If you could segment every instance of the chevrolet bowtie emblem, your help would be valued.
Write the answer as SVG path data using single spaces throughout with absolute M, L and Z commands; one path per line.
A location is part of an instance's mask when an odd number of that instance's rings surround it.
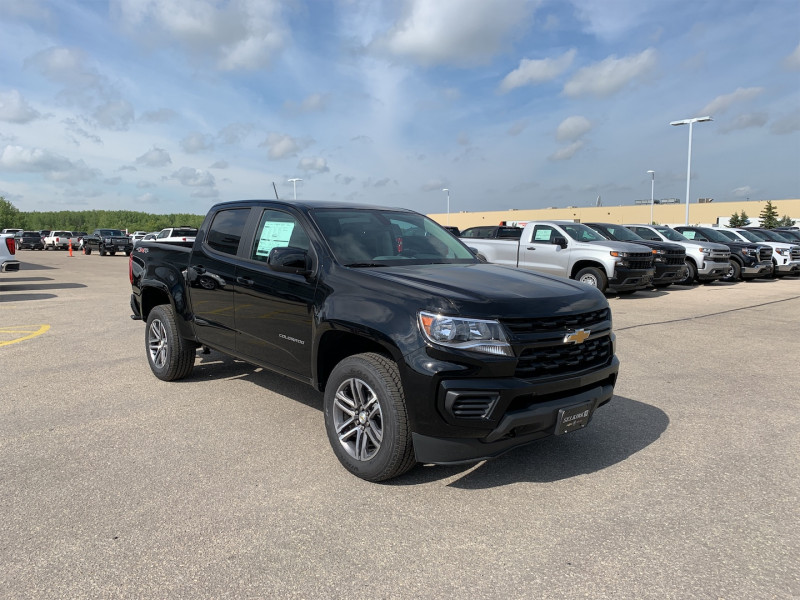
M 570 343 L 577 344 L 581 344 L 590 337 L 591 330 L 580 329 L 572 333 L 565 335 L 564 340 L 563 340 L 565 344 Z

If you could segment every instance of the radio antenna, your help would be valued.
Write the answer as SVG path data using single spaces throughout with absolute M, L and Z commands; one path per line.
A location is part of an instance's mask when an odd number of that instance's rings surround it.
M 273 182 L 273 186 L 276 198 L 276 200 L 280 200 L 279 196 L 278 195 L 277 189 L 274 180 Z

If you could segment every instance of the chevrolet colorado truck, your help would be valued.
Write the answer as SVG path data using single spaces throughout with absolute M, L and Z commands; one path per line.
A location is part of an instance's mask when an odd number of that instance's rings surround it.
M 166 381 L 186 378 L 192 371 L 198 347 L 206 347 L 302 381 L 323 392 L 324 425 L 334 453 L 345 469 L 367 481 L 380 481 L 400 475 L 417 463 L 450 464 L 483 460 L 549 435 L 561 435 L 587 426 L 597 408 L 611 400 L 619 368 L 608 300 L 597 290 L 573 281 L 480 262 L 463 243 L 429 218 L 409 210 L 330 203 L 249 200 L 218 204 L 210 209 L 191 247 L 140 241 L 129 259 L 133 319 L 145 321 L 144 350 L 154 376 Z
M 478 258 L 487 262 L 533 270 L 541 273 L 573 279 L 597 288 L 601 291 L 631 292 L 652 286 L 654 271 L 654 261 L 652 251 L 637 244 L 609 240 L 585 225 L 569 221 L 530 221 L 524 227 L 519 240 L 473 239 L 465 241 Z

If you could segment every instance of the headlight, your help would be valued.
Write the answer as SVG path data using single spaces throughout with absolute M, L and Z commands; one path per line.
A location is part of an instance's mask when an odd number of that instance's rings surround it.
M 453 348 L 502 356 L 514 356 L 502 327 L 498 321 L 454 317 L 424 312 L 419 312 L 419 319 L 420 328 L 427 339 L 433 343 Z
M 742 248 L 742 251 L 744 255 L 749 256 L 757 255 L 759 250 L 755 249 L 747 248 Z
M 790 254 L 790 250 L 785 248 L 775 248 L 775 252 L 782 256 Z
M 629 253 L 626 252 L 610 251 L 610 255 L 614 257 L 616 257 L 625 258 L 629 256 Z
M 656 249 L 652 250 L 653 254 L 660 255 L 664 255 L 667 253 L 666 250 L 660 249 Z
M 711 253 L 711 249 L 707 248 L 700 247 L 699 250 L 701 253 L 707 256 L 709 256 Z

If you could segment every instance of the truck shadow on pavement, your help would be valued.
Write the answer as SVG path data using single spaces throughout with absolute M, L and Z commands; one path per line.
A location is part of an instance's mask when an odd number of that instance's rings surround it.
M 596 411 L 588 428 L 563 436 L 546 438 L 513 450 L 493 460 L 453 466 L 418 465 L 406 474 L 384 484 L 401 486 L 423 484 L 452 478 L 448 486 L 463 489 L 485 489 L 522 482 L 549 483 L 599 471 L 624 461 L 656 441 L 668 428 L 670 421 L 667 414 L 654 406 L 628 398 L 615 395 L 609 403 Z M 322 412 L 322 393 L 294 380 L 212 351 L 209 355 L 199 353 L 193 373 L 186 381 L 211 378 L 216 379 L 240 378 L 249 379 L 257 385 Z
M 50 290 L 58 290 L 82 288 L 88 287 L 84 284 L 78 283 L 45 283 L 53 281 L 53 278 L 43 277 L 29 277 L 25 278 L 16 278 L 6 281 L 0 281 L 0 302 L 24 301 L 31 300 L 38 300 L 56 297 L 56 294 L 48 293 L 42 293 Z

